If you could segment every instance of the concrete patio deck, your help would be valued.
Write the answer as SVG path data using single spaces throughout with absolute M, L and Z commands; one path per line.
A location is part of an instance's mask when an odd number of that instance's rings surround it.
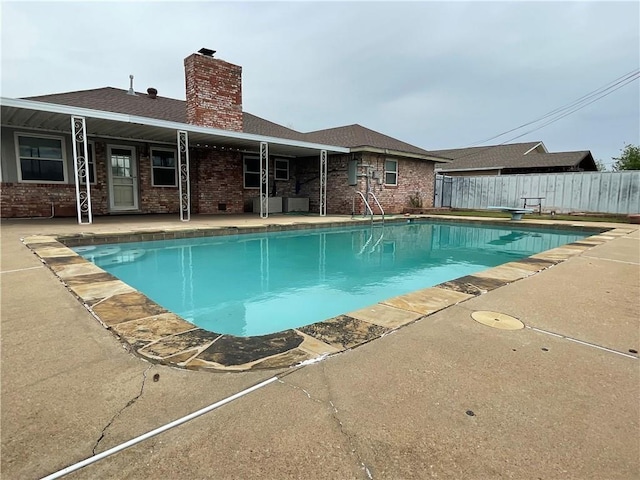
M 631 479 L 640 477 L 640 374 L 637 351 L 640 347 L 640 233 L 635 225 L 596 224 L 621 230 L 602 244 L 586 249 L 549 269 L 448 308 L 358 348 L 301 368 L 219 373 L 187 370 L 149 363 L 127 351 L 112 333 L 103 328 L 19 239 L 30 235 L 147 230 L 185 226 L 171 216 L 100 218 L 91 227 L 75 225 L 74 220 L 9 220 L 2 223 L 1 375 L 1 478 L 40 478 L 277 375 L 279 380 L 216 410 L 69 475 L 67 478 L 320 478 L 335 479 L 486 478 Z M 264 221 L 254 216 L 231 217 L 194 217 L 189 227 L 342 221 L 346 218 L 273 216 Z M 512 331 L 490 328 L 472 320 L 470 314 L 480 309 L 501 312 L 519 318 L 527 328 Z

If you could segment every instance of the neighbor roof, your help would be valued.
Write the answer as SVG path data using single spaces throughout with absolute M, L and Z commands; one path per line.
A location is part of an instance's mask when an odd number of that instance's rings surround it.
M 109 87 L 103 88 L 30 97 L 25 98 L 30 100 L 138 116 L 181 123 L 186 123 L 186 101 L 159 96 L 152 100 L 146 93 L 136 92 L 136 95 L 129 95 L 126 90 Z M 367 147 L 383 150 L 387 153 L 399 152 L 425 157 L 433 157 L 433 153 L 359 125 L 352 125 L 305 133 L 291 129 L 243 111 L 243 132 L 247 133 L 308 142 L 321 143 L 350 148 Z
M 561 167 L 575 167 L 584 159 L 591 156 L 590 151 L 583 151 L 548 153 L 542 142 L 531 142 L 479 147 L 432 151 L 434 155 L 442 156 L 453 160 L 440 171 L 455 171 L 501 169 L 515 169 Z

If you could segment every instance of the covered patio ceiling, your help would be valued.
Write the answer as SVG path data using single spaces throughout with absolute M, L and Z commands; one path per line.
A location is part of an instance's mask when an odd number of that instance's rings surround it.
M 87 137 L 95 137 L 175 145 L 177 144 L 176 132 L 180 130 L 188 132 L 190 146 L 204 146 L 258 153 L 260 142 L 268 142 L 270 154 L 294 157 L 317 157 L 322 149 L 330 153 L 350 153 L 349 148 L 236 132 L 130 115 L 20 99 L 0 98 L 2 126 L 43 130 L 45 131 L 71 134 L 71 115 L 86 117 Z

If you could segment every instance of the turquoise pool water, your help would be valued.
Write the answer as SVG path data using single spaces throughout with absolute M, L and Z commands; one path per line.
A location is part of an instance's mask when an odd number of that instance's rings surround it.
M 143 293 L 162 306 L 206 330 L 239 336 L 263 335 L 309 324 L 371 305 L 381 300 L 431 286 L 584 238 L 585 234 L 567 231 L 539 230 L 471 226 L 467 224 L 407 223 L 373 227 L 309 230 L 115 244 L 92 247 L 76 247 L 75 251 Z

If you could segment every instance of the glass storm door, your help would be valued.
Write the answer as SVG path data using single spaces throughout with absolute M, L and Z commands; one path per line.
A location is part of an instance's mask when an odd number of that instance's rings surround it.
M 138 202 L 137 171 L 135 157 L 135 148 L 131 147 L 110 146 L 108 151 L 109 163 L 110 197 L 110 204 L 111 210 L 134 210 L 138 209 Z

